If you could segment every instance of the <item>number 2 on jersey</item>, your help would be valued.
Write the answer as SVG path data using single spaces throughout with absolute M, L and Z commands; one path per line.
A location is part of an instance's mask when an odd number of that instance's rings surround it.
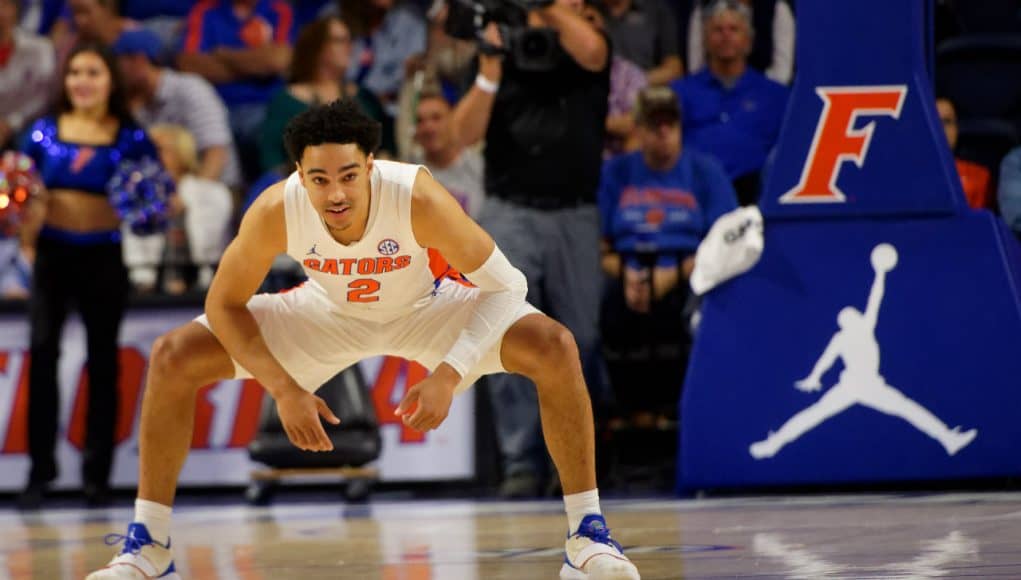
M 348 286 L 347 301 L 352 302 L 365 303 L 378 301 L 379 297 L 374 294 L 380 290 L 380 284 L 377 280 L 371 279 L 359 279 L 350 282 Z

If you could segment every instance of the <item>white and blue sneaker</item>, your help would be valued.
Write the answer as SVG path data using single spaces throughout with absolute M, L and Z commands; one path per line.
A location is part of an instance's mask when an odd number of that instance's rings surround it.
M 591 514 L 585 516 L 574 533 L 568 536 L 565 547 L 564 563 L 560 571 L 560 580 L 640 580 L 640 575 L 635 565 L 624 555 L 621 545 L 612 539 L 604 518 L 600 515 Z
M 108 534 L 104 540 L 108 546 L 123 542 L 122 551 L 103 568 L 87 576 L 85 580 L 148 580 L 152 579 L 173 580 L 182 580 L 176 571 L 170 549 L 170 540 L 164 545 L 152 539 L 145 525 L 137 522 L 129 524 L 126 535 Z

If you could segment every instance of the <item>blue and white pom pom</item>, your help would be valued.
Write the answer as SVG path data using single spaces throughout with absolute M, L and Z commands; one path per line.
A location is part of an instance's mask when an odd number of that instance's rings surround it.
M 145 236 L 164 231 L 168 224 L 170 199 L 176 190 L 174 181 L 159 162 L 152 158 L 146 157 L 139 160 L 123 160 L 107 184 L 108 199 L 121 219 L 128 224 L 133 234 Z

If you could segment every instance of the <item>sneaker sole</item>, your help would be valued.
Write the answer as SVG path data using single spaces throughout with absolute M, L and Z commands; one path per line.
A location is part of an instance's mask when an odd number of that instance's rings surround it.
M 564 563 L 561 568 L 559 576 L 560 580 L 590 580 L 590 575 L 581 570 Z
M 559 576 L 561 580 L 589 580 L 589 575 L 583 571 L 568 565 L 567 563 L 564 563 L 561 568 Z
M 158 576 L 153 577 L 145 576 L 147 578 L 151 578 L 155 580 L 184 580 L 176 571 L 169 574 Z M 98 571 L 92 573 L 94 574 L 99 572 L 103 570 Z

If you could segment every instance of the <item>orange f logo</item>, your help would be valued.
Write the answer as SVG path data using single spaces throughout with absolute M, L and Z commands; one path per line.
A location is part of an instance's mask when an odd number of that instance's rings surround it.
M 875 122 L 871 122 L 858 129 L 854 128 L 858 116 L 889 116 L 895 119 L 899 117 L 907 90 L 907 85 L 890 86 L 846 87 L 817 87 L 816 92 L 823 101 L 824 105 L 802 173 L 798 184 L 779 198 L 780 203 L 837 203 L 845 201 L 845 196 L 836 185 L 841 165 L 851 160 L 859 169 L 863 166 L 875 127 Z

